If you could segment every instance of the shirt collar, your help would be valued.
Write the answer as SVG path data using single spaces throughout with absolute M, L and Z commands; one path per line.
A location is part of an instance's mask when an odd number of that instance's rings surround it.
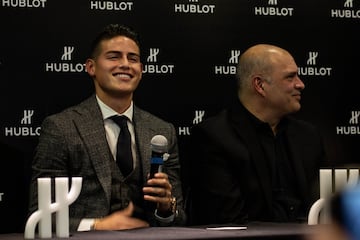
M 273 135 L 273 133 L 270 126 L 267 122 L 263 122 L 263 121 L 259 119 L 249 111 L 247 110 L 243 104 L 239 101 L 240 105 L 240 106 L 238 105 L 245 113 L 249 118 L 256 128 L 262 131 L 270 133 Z M 288 124 L 288 120 L 287 117 L 283 117 L 277 126 L 277 135 L 282 134 L 286 129 Z
M 131 101 L 131 103 L 129 107 L 126 111 L 121 114 L 117 113 L 117 112 L 107 105 L 96 96 L 97 101 L 99 105 L 104 120 L 112 116 L 117 115 L 125 115 L 132 123 L 133 113 L 133 101 Z

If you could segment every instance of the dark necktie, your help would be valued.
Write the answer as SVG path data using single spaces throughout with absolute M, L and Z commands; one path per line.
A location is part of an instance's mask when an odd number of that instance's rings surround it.
M 120 170 L 123 174 L 126 177 L 133 169 L 133 162 L 131 146 L 131 136 L 127 126 L 127 122 L 128 118 L 125 116 L 113 116 L 109 118 L 112 119 L 120 128 L 120 132 L 118 138 L 117 144 L 116 159 L 117 164 Z

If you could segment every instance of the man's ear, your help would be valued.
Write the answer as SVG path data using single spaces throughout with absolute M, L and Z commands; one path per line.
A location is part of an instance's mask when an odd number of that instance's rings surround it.
M 90 76 L 94 76 L 95 74 L 95 67 L 94 60 L 92 59 L 87 59 L 85 65 L 86 63 L 86 70 Z
M 254 76 L 253 79 L 253 84 L 254 88 L 260 95 L 264 96 L 264 80 L 259 76 Z

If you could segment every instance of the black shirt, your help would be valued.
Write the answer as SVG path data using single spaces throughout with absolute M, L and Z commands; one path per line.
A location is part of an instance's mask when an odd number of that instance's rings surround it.
M 302 203 L 302 201 L 296 190 L 297 186 L 295 173 L 289 153 L 288 148 L 288 142 L 286 138 L 287 120 L 285 117 L 278 125 L 276 131 L 276 136 L 273 132 L 269 124 L 261 121 L 251 114 L 251 118 L 255 126 L 255 127 L 259 141 L 264 152 L 270 173 L 272 190 L 272 204 L 273 208 L 271 214 L 274 221 L 284 222 L 291 221 L 304 221 L 306 218 L 306 212 Z

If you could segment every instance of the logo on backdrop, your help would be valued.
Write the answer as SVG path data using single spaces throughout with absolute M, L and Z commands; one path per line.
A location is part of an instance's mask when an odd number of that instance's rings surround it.
M 360 18 L 360 10 L 358 9 L 354 9 L 353 4 L 353 0 L 344 0 L 343 8 L 341 9 L 332 9 L 330 10 L 330 14 L 332 18 L 346 18 L 351 19 L 356 18 Z
M 45 8 L 45 2 L 46 4 L 47 0 L 25 0 L 2 0 L 2 7 L 6 7 L 21 8 Z
M 241 53 L 241 51 L 239 50 L 231 50 L 230 52 L 230 56 L 228 60 L 228 65 L 216 65 L 214 68 L 215 74 L 222 75 L 232 75 L 236 74 L 236 66 L 238 62 L 239 57 Z
M 132 11 L 133 9 L 133 2 L 129 1 L 130 2 L 124 1 L 119 2 L 113 1 L 90 1 L 90 9 L 93 10 L 97 10 L 114 11 L 112 10 L 119 11 Z
M 183 4 L 175 3 L 174 8 L 174 12 L 176 13 L 195 14 L 213 14 L 215 10 L 215 5 L 209 4 L 201 4 L 200 5 L 199 0 L 188 0 L 188 3 Z
M 308 57 L 306 62 L 307 66 L 298 68 L 298 74 L 302 76 L 331 76 L 332 67 L 322 67 L 318 66 L 317 61 L 318 55 L 319 57 L 319 52 L 314 51 L 310 51 L 308 54 Z
M 205 117 L 205 111 L 203 110 L 196 110 L 195 113 L 195 115 L 192 121 L 192 124 L 195 125 L 203 121 L 204 115 Z M 179 127 L 178 130 L 178 135 L 190 135 L 190 127 L 188 126 L 184 127 Z
M 267 6 L 255 6 L 254 9 L 254 14 L 257 16 L 273 16 L 286 17 L 293 16 L 294 8 L 282 7 L 278 7 L 278 1 L 276 0 L 267 0 Z
M 72 55 L 75 49 L 73 46 L 64 46 L 63 48 L 63 52 L 60 58 L 62 62 L 55 62 L 45 63 L 45 71 L 48 72 L 61 72 L 65 73 L 74 72 L 86 72 L 85 63 L 73 63 L 72 60 Z
M 347 126 L 336 126 L 336 131 L 337 135 L 360 135 L 360 129 L 359 125 L 360 121 L 360 111 L 351 111 L 350 113 L 350 117 Z
M 150 48 L 149 50 L 149 54 L 146 60 L 147 62 L 148 63 L 144 65 L 143 73 L 154 74 L 172 74 L 174 70 L 174 65 L 172 64 L 158 64 L 158 56 L 160 52 L 160 49 L 158 48 Z
M 12 127 L 5 127 L 4 132 L 5 136 L 10 137 L 17 137 L 22 136 L 20 137 L 35 136 L 39 136 L 40 134 L 40 127 L 33 127 L 32 124 L 32 118 L 34 114 L 34 110 L 24 110 L 23 112 L 23 116 L 20 121 L 20 126 Z

